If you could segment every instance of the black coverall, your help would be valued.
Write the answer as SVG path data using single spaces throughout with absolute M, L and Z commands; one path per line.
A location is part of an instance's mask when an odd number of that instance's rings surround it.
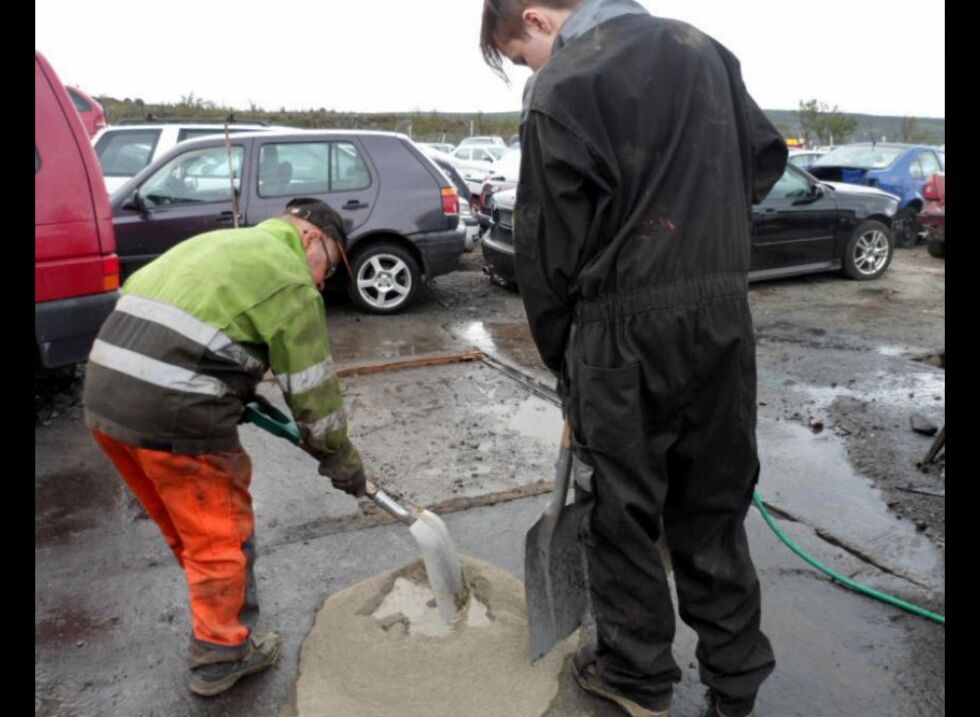
M 681 674 L 670 652 L 675 626 L 665 570 L 657 546 L 662 524 L 671 555 L 683 620 L 697 631 L 701 677 L 724 710 L 743 715 L 751 709 L 759 686 L 775 665 L 770 643 L 760 630 L 760 586 L 750 557 L 743 523 L 757 478 L 755 345 L 747 292 L 752 202 L 761 200 L 785 170 L 786 144 L 745 90 L 737 59 L 716 41 L 683 22 L 633 14 L 601 23 L 558 50 L 538 72 L 521 131 L 522 163 L 515 218 L 516 274 L 534 339 L 546 365 L 559 375 L 580 458 L 594 467 L 594 502 L 585 545 L 598 635 L 597 668 L 602 680 L 651 708 L 661 703 Z

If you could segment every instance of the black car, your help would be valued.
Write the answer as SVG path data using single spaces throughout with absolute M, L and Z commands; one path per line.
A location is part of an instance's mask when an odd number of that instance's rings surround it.
M 322 198 L 350 222 L 348 249 L 356 281 L 346 287 L 353 301 L 366 312 L 388 314 L 409 306 L 421 282 L 454 270 L 464 249 L 466 229 L 459 215 L 459 197 L 446 176 L 426 159 L 408 137 L 397 133 L 293 130 L 234 134 L 229 151 L 222 135 L 181 143 L 137 174 L 112 195 L 111 204 L 123 279 L 182 240 L 206 231 L 233 226 L 232 166 L 240 226 L 250 226 L 281 213 L 291 198 L 302 196 Z M 330 282 L 347 281 L 341 271 Z
M 860 280 L 876 279 L 884 273 L 891 261 L 895 245 L 892 226 L 898 207 L 898 197 L 874 188 L 820 181 L 789 163 L 783 175 L 763 201 L 752 209 L 752 251 L 750 281 L 778 278 L 816 272 L 841 271 L 850 278 Z M 510 284 L 514 279 L 512 220 L 516 190 L 507 190 L 494 194 L 491 227 L 481 245 L 491 279 Z

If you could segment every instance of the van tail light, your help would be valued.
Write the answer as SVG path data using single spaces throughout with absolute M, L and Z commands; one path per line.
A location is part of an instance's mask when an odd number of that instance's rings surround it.
M 934 178 L 931 178 L 926 184 L 923 190 L 923 197 L 928 200 L 934 201 L 938 201 L 940 198 Z
M 441 189 L 441 194 L 443 213 L 448 216 L 459 214 L 459 198 L 455 189 L 450 187 L 445 187 Z
M 104 257 L 102 262 L 103 272 L 103 282 L 105 291 L 113 291 L 118 289 L 120 285 L 120 276 L 119 272 L 120 266 L 119 257 L 115 254 L 111 254 Z

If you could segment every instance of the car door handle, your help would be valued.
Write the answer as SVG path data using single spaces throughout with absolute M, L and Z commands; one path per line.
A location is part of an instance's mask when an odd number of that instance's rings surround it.
M 222 224 L 234 224 L 234 213 L 231 211 L 226 211 L 220 213 L 217 218 L 217 223 Z M 239 220 L 242 218 L 239 214 Z
M 347 210 L 351 210 L 367 208 L 369 204 L 353 199 L 348 201 L 344 204 L 342 208 Z

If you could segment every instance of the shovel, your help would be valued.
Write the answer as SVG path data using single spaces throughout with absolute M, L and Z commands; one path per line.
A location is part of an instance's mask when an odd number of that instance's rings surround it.
M 468 592 L 463 577 L 462 565 L 454 544 L 443 521 L 435 513 L 412 506 L 404 507 L 372 482 L 367 480 L 364 493 L 377 505 L 399 521 L 407 525 L 418 546 L 423 558 L 427 577 L 442 619 L 448 624 L 454 623 L 468 602 Z M 244 420 L 250 422 L 272 434 L 285 438 L 305 449 L 299 429 L 289 417 L 268 403 L 251 402 L 245 405 Z
M 584 555 L 580 545 L 580 526 L 589 509 L 589 503 L 577 502 L 566 506 L 572 463 L 570 424 L 565 422 L 552 497 L 541 517 L 527 533 L 525 544 L 525 588 L 532 664 L 547 655 L 556 643 L 570 635 L 581 623 L 587 604 L 587 587 Z

